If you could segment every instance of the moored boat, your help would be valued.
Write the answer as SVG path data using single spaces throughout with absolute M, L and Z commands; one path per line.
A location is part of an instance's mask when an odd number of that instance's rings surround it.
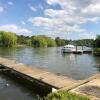
M 65 53 L 73 53 L 71 52 L 75 51 L 75 46 L 73 45 L 66 45 L 62 48 L 62 52 Z

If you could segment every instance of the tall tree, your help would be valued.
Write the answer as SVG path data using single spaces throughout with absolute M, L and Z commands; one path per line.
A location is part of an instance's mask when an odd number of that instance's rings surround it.
M 55 39 L 57 46 L 63 46 L 67 44 L 68 44 L 67 40 L 61 39 L 58 37 Z
M 95 41 L 95 47 L 96 47 L 100 48 L 100 35 L 97 35 L 97 37 Z
M 42 37 L 37 36 L 33 38 L 32 39 L 32 45 L 35 47 L 47 47 L 47 43 L 45 39 Z
M 2 32 L 1 39 L 2 45 L 6 47 L 12 47 L 16 46 L 17 41 L 17 37 L 15 33 L 9 32 Z
M 33 36 L 31 37 L 32 45 L 35 47 L 51 47 L 56 46 L 56 44 L 55 40 L 54 40 L 51 38 L 44 35 L 41 35 L 37 36 Z

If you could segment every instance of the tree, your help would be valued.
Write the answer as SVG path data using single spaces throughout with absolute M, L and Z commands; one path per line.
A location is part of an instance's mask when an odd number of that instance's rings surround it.
M 97 35 L 97 37 L 94 43 L 95 47 L 100 48 L 100 35 Z
M 21 35 L 19 36 L 18 34 L 17 39 L 18 37 L 17 42 L 19 44 L 27 44 L 27 42 L 30 38 L 31 37 Z
M 68 43 L 67 40 L 61 39 L 58 37 L 55 39 L 57 46 L 63 46 L 67 44 Z
M 35 47 L 47 47 L 47 43 L 45 39 L 42 37 L 37 36 L 33 38 L 32 36 L 32 45 Z
M 38 36 L 33 36 L 31 37 L 32 45 L 35 47 L 51 47 L 56 46 L 56 44 L 55 40 L 51 38 L 44 35 L 40 35 Z
M 92 39 L 83 39 L 79 40 L 75 40 L 73 41 L 76 45 L 81 46 L 93 46 L 94 40 Z
M 6 47 L 12 47 L 16 46 L 17 41 L 17 37 L 15 33 L 9 32 L 2 32 L 1 39 L 2 45 Z
M 48 47 L 52 47 L 56 46 L 56 44 L 55 40 L 51 39 L 52 38 L 47 38 L 47 45 Z
M 32 43 L 31 39 L 28 39 L 26 42 L 27 45 L 30 46 L 32 45 Z
M 2 35 L 3 31 L 0 31 L 0 46 L 2 43 Z

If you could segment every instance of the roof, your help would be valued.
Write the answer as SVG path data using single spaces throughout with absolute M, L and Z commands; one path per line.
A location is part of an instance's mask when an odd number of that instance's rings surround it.
M 63 47 L 69 47 L 74 48 L 76 46 L 72 45 L 66 45 Z

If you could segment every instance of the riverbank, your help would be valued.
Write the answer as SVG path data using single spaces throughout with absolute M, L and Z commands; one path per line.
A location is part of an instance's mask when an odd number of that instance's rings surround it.
M 100 56 L 100 48 L 95 48 L 93 52 L 94 55 L 96 56 Z

